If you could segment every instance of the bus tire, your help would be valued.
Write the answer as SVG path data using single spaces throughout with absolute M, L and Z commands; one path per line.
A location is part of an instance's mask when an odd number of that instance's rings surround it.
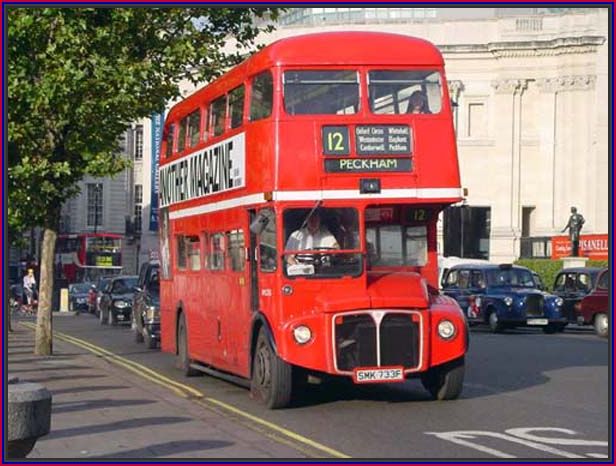
M 176 365 L 186 377 L 191 377 L 196 375 L 200 372 L 190 366 L 191 361 L 188 355 L 187 330 L 184 314 L 182 313 L 179 318 L 178 324 L 177 341 L 177 348 L 178 348 L 176 361 Z
M 250 390 L 252 396 L 265 404 L 268 408 L 273 409 L 283 408 L 288 406 L 291 400 L 292 390 L 292 365 L 288 364 L 278 357 L 268 339 L 264 328 L 262 327 L 259 332 L 253 358 L 253 365 Z
M 434 400 L 449 400 L 458 398 L 462 390 L 463 386 L 465 367 L 464 356 L 457 359 L 432 368 L 425 373 L 421 375 L 421 381 L 424 387 L 431 395 Z

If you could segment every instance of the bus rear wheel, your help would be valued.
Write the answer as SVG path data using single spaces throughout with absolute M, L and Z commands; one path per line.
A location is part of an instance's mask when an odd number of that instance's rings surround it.
M 458 398 L 462 390 L 463 386 L 465 367 L 464 356 L 453 361 L 431 368 L 425 373 L 421 375 L 421 381 L 423 385 L 430 393 L 433 399 L 438 400 L 449 400 Z
M 188 354 L 187 333 L 187 329 L 184 314 L 181 314 L 179 320 L 178 325 L 177 342 L 178 350 L 176 362 L 176 367 L 178 367 L 184 375 L 188 377 L 197 375 L 198 371 L 190 366 L 191 362 Z
M 253 357 L 253 365 L 251 383 L 251 395 L 264 403 L 268 408 L 272 409 L 283 408 L 290 404 L 292 392 L 292 366 L 278 357 L 271 345 L 264 329 L 265 328 L 261 328 L 258 335 L 257 342 Z

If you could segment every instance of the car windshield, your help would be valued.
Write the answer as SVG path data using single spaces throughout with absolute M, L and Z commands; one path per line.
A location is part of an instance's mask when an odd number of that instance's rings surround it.
M 115 280 L 112 287 L 112 292 L 118 294 L 129 293 L 133 291 L 133 289 L 137 284 L 137 277 L 133 278 L 124 278 Z
M 69 291 L 72 293 L 87 293 L 93 284 L 89 283 L 79 283 L 77 284 L 73 284 L 69 285 Z
M 536 284 L 532 274 L 530 271 L 523 269 L 497 269 L 488 271 L 488 282 L 490 286 L 497 287 L 503 286 L 504 287 L 528 287 L 535 288 Z

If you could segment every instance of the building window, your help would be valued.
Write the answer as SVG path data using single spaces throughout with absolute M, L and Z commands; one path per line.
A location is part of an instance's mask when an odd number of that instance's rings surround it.
M 102 183 L 87 183 L 87 227 L 94 227 L 95 230 L 103 224 L 103 187 Z
M 468 116 L 466 136 L 470 138 L 479 138 L 487 136 L 487 129 L 486 106 L 480 102 L 468 103 Z
M 142 232 L 142 214 L 143 192 L 143 188 L 141 184 L 136 184 L 134 192 L 134 226 L 135 232 Z
M 135 135 L 134 160 L 141 160 L 143 157 L 143 125 L 139 125 L 135 127 Z
M 142 231 L 142 206 L 136 204 L 134 207 L 134 229 L 136 233 L 138 233 Z

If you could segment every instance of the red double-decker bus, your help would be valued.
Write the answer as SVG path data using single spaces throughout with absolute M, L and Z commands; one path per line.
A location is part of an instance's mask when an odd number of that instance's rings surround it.
M 121 249 L 122 235 L 102 232 L 96 233 L 62 234 L 58 236 L 55 250 L 57 274 L 71 283 L 83 281 L 93 281 L 100 276 L 112 275 L 122 272 L 122 258 Z
M 417 375 L 435 399 L 455 399 L 462 390 L 468 336 L 465 320 L 457 304 L 437 292 L 437 216 L 443 208 L 462 199 L 452 117 L 442 56 L 435 46 L 423 40 L 394 34 L 339 32 L 292 37 L 271 44 L 171 109 L 165 122 L 159 175 L 161 216 L 161 349 L 176 354 L 179 367 L 188 375 L 199 369 L 249 383 L 254 396 L 271 408 L 287 407 L 297 387 L 307 381 L 307 375 L 349 377 L 356 383 L 400 382 Z

